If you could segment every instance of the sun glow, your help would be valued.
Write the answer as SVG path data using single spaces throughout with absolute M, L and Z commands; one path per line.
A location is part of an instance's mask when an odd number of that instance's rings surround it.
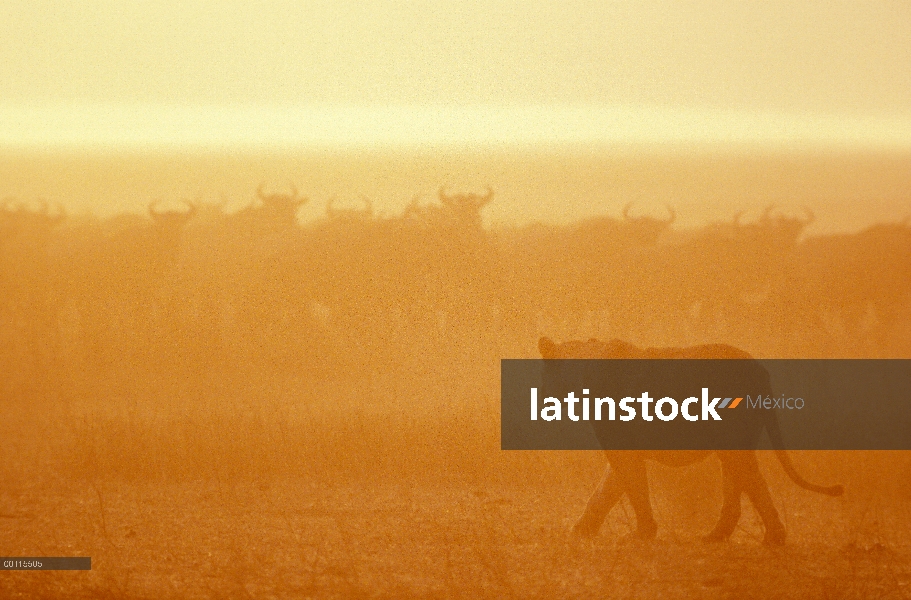
M 0 107 L 0 145 L 8 147 L 43 148 L 91 147 L 144 149 L 194 147 L 223 148 L 239 147 L 256 148 L 268 147 L 291 148 L 336 147 L 346 148 L 418 146 L 543 146 L 559 144 L 672 144 L 718 144 L 778 146 L 792 148 L 911 149 L 911 119 L 903 118 L 786 114 L 587 105 L 541 106 L 354 106 L 332 105 L 321 107 L 184 106 L 99 104 L 28 107 Z

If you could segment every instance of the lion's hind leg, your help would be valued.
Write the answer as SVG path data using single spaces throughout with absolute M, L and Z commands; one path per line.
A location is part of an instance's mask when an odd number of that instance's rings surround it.
M 741 496 L 743 489 L 738 467 L 735 460 L 731 460 L 727 457 L 722 456 L 723 496 L 723 504 L 719 520 L 711 532 L 702 539 L 708 542 L 719 542 L 726 541 L 732 534 L 741 516 Z
M 745 457 L 743 464 L 744 469 L 743 476 L 743 488 L 763 521 L 765 529 L 764 543 L 770 545 L 784 545 L 786 536 L 786 532 L 775 507 L 766 481 L 759 468 L 756 453 L 751 451 Z
M 724 502 L 719 520 L 712 532 L 705 537 L 706 541 L 723 541 L 729 538 L 735 529 L 741 514 L 741 494 L 746 493 L 762 520 L 765 527 L 765 543 L 771 545 L 782 545 L 785 541 L 786 533 L 773 502 L 766 482 L 759 468 L 756 453 L 752 451 L 729 451 L 718 454 L 722 462 Z

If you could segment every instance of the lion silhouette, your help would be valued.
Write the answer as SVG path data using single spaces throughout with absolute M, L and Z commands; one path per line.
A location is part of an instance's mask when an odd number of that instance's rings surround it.
M 636 514 L 638 536 L 648 539 L 655 538 L 657 527 L 651 505 L 645 461 L 652 461 L 670 466 L 685 466 L 703 460 L 714 452 L 721 462 L 723 482 L 723 503 L 719 520 L 711 532 L 703 538 L 707 541 L 725 541 L 731 536 L 741 516 L 741 495 L 745 493 L 762 519 L 765 529 L 764 543 L 781 546 L 785 542 L 786 532 L 775 507 L 766 482 L 759 468 L 755 450 L 605 450 L 608 464 L 605 474 L 588 501 L 585 511 L 573 528 L 573 534 L 582 537 L 594 536 L 613 507 L 626 494 Z M 543 359 L 737 359 L 751 361 L 752 357 L 746 352 L 731 346 L 719 344 L 677 348 L 640 348 L 621 340 L 603 341 L 592 339 L 585 341 L 570 341 L 558 344 L 543 336 L 539 341 L 539 351 Z M 802 488 L 831 496 L 843 495 L 842 485 L 820 486 L 807 482 L 796 470 L 784 446 L 774 411 L 762 411 L 762 415 L 746 425 L 756 430 L 748 432 L 751 443 L 757 441 L 763 427 L 767 432 L 776 455 L 789 478 Z M 768 389 L 768 374 L 761 368 L 766 380 L 757 382 Z

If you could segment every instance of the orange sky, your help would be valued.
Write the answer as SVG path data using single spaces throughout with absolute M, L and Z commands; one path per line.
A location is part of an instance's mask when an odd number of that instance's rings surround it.
M 172 1 L 59 3 L 7 0 L 0 11 L 0 146 L 159 145 L 363 145 L 412 143 L 477 144 L 572 142 L 738 142 L 911 148 L 911 4 L 906 2 L 846 3 L 612 2 L 530 3 L 524 2 L 249 2 L 189 3 Z

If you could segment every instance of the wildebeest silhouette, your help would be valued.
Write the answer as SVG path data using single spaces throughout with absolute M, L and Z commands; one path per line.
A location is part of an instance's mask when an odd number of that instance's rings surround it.
M 740 494 L 746 493 L 765 525 L 765 544 L 780 545 L 785 542 L 786 532 L 773 503 L 767 484 L 759 469 L 755 450 L 703 450 L 604 450 L 609 464 L 603 477 L 588 502 L 583 514 L 573 527 L 573 533 L 584 538 L 595 535 L 609 512 L 625 493 L 628 497 L 636 515 L 638 536 L 649 539 L 655 537 L 657 529 L 651 506 L 646 468 L 647 459 L 670 466 L 686 466 L 702 460 L 714 452 L 721 462 L 723 481 L 723 504 L 720 517 L 714 528 L 704 539 L 708 541 L 722 541 L 728 539 L 735 529 L 741 514 Z M 750 385 L 765 393 L 771 393 L 767 372 L 747 353 L 731 346 L 718 344 L 678 348 L 640 348 L 618 339 L 606 342 L 595 339 L 557 343 L 546 337 L 539 339 L 539 351 L 543 359 L 737 359 L 752 372 Z M 808 490 L 832 496 L 843 495 L 843 486 L 821 486 L 809 483 L 796 471 L 784 447 L 775 412 L 771 410 L 741 412 L 747 416 L 738 424 L 737 435 L 755 446 L 763 429 L 767 431 L 775 452 L 786 474 L 799 486 Z M 691 441 L 695 447 L 712 447 L 720 443 L 722 447 L 731 440 L 697 439 Z M 711 429 L 692 427 L 693 436 L 712 435 Z M 603 431 L 596 422 L 595 429 L 603 447 L 611 447 L 603 437 Z M 632 435 L 650 435 L 643 427 Z M 643 440 L 627 439 L 633 443 Z

